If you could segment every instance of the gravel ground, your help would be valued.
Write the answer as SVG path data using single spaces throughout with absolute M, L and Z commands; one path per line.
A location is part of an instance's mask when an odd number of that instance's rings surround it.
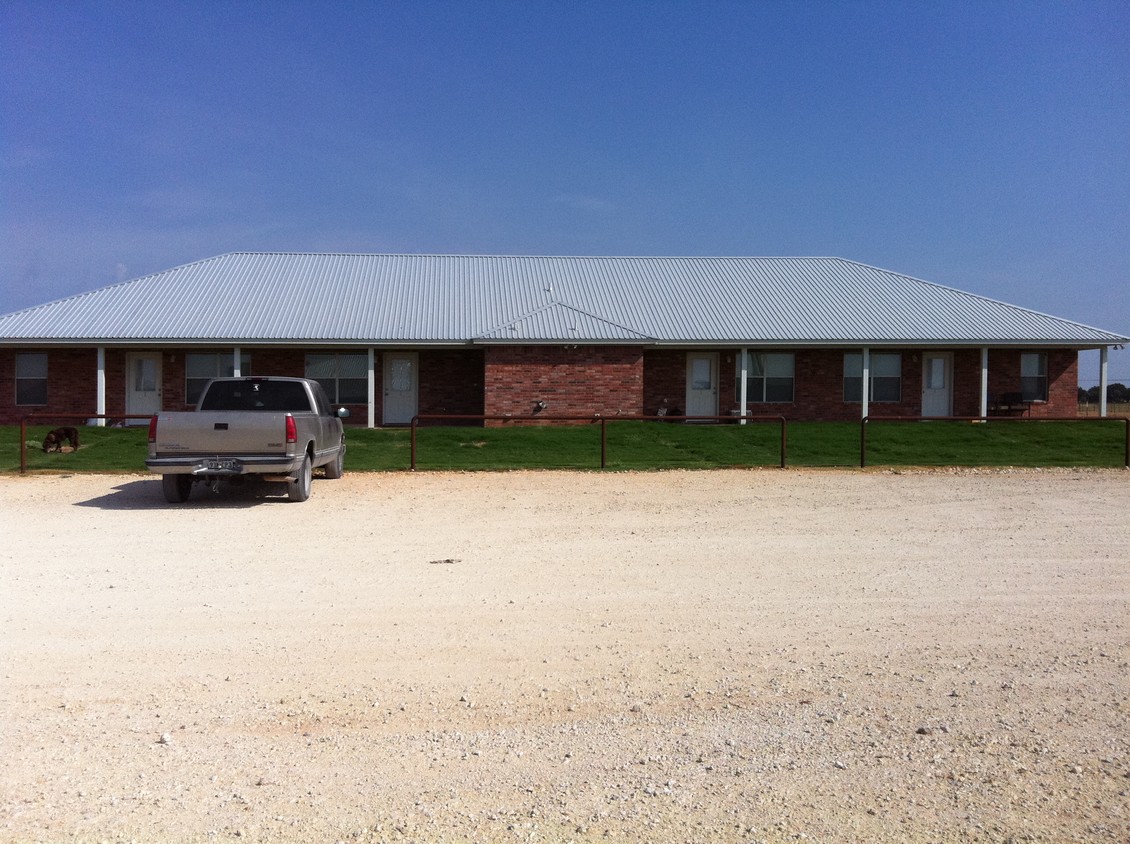
M 1130 837 L 1130 569 L 1127 564 L 1127 471 L 870 472 L 762 470 L 641 474 L 548 473 L 348 475 L 341 481 L 317 480 L 305 505 L 255 491 L 195 492 L 186 506 L 165 505 L 157 478 L 145 476 L 0 477 L 0 760 L 0 839 L 7 841 L 586 842 L 1127 841 Z

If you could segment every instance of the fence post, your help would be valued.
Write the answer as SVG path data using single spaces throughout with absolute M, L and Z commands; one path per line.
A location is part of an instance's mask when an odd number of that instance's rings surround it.
M 864 416 L 861 420 L 860 425 L 861 429 L 860 440 L 860 468 L 866 468 L 866 432 L 868 417 Z
M 417 446 L 416 437 L 418 415 L 412 418 L 410 432 L 410 471 L 416 471 L 416 450 Z

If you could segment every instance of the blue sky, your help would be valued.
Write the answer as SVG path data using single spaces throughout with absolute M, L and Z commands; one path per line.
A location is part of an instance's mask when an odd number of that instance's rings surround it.
M 849 258 L 1130 335 L 1130 4 L 1123 2 L 538 2 L 64 2 L 9 0 L 0 5 L 0 313 L 233 250 L 636 255 L 831 255 Z M 1111 353 L 1111 379 L 1130 382 L 1129 350 Z M 1097 379 L 1094 354 L 1085 356 L 1081 382 Z

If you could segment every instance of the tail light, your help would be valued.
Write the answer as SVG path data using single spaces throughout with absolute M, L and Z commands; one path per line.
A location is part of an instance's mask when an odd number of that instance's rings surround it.
M 153 415 L 150 420 L 148 430 L 148 443 L 155 443 L 156 441 L 157 425 L 158 419 L 157 415 Z
M 286 443 L 297 443 L 297 427 L 293 416 L 287 414 L 286 419 Z

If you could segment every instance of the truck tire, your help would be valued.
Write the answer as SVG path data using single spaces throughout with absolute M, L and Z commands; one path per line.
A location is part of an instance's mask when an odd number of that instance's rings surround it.
M 183 474 L 162 474 L 162 489 L 166 502 L 175 504 L 186 502 L 190 495 L 193 479 L 191 475 Z
M 295 478 L 287 482 L 289 500 L 296 502 L 303 502 L 308 500 L 311 491 L 312 477 L 312 463 L 308 453 L 304 458 Z
M 344 462 L 345 444 L 343 439 L 338 453 L 333 460 L 324 466 L 325 476 L 328 479 L 339 479 L 343 476 L 344 470 Z

